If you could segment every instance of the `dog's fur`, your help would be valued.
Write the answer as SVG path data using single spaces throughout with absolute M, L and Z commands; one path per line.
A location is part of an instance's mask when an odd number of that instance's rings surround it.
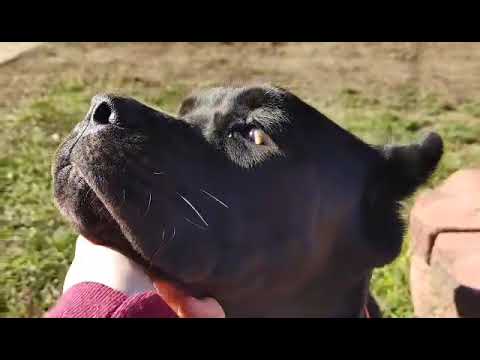
M 400 252 L 405 225 L 399 215 L 399 202 L 411 194 L 430 177 L 442 155 L 442 139 L 432 132 L 421 144 L 402 146 L 369 146 L 285 89 L 266 86 L 245 87 L 222 87 L 205 90 L 186 98 L 176 116 L 152 109 L 132 99 L 111 95 L 95 96 L 85 118 L 60 147 L 53 170 L 55 198 L 62 213 L 70 219 L 78 231 L 94 242 L 115 248 L 142 264 L 150 274 L 174 282 L 196 296 L 213 296 L 222 304 L 228 316 L 262 316 L 358 317 L 369 298 L 368 286 L 373 269 L 391 262 Z M 272 140 L 258 146 L 250 136 L 251 129 L 261 129 Z

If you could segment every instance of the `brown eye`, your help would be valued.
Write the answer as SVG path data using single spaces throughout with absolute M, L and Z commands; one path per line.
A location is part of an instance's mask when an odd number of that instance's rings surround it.
M 253 142 L 257 145 L 262 145 L 266 146 L 273 145 L 273 141 L 272 140 L 262 129 L 256 128 L 251 128 L 248 134 L 248 139 Z
M 229 138 L 233 137 L 236 134 L 253 143 L 260 146 L 274 146 L 274 143 L 270 136 L 265 133 L 262 129 L 252 124 L 247 125 L 243 124 L 239 125 L 233 126 L 228 135 Z

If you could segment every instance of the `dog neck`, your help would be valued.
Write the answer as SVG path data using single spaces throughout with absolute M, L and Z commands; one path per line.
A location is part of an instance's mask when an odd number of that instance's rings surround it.
M 302 291 L 292 298 L 279 300 L 280 301 L 259 304 L 257 299 L 252 299 L 252 306 L 242 306 L 241 313 L 239 313 L 234 309 L 229 313 L 227 308 L 227 316 L 236 317 L 257 317 L 270 318 L 275 317 L 286 318 L 295 317 L 302 318 L 306 317 L 317 318 L 354 318 L 365 317 L 365 311 L 369 298 L 369 284 L 371 275 L 367 274 L 359 278 L 347 280 L 346 282 L 343 276 L 336 276 L 318 278 L 313 281 Z
M 333 276 L 327 280 L 323 278 L 313 282 L 310 286 L 306 288 L 298 298 L 300 301 L 292 303 L 292 308 L 298 313 L 293 316 L 310 317 L 352 318 L 364 317 L 364 310 L 369 298 L 369 291 L 370 273 L 358 279 L 350 281 L 346 281 L 338 276 Z

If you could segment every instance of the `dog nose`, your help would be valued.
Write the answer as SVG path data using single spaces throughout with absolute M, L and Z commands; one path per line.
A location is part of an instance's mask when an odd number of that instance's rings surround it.
M 94 100 L 95 103 L 91 117 L 94 122 L 98 124 L 104 124 L 113 123 L 116 116 L 115 112 L 109 102 L 104 99 L 97 101 Z
M 124 128 L 135 128 L 144 127 L 146 119 L 152 110 L 133 99 L 109 94 L 101 94 L 93 97 L 92 101 L 90 118 L 96 125 L 112 125 Z

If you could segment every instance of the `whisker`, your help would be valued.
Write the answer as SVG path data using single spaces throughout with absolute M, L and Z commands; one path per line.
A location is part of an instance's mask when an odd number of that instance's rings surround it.
M 122 192 L 123 196 L 123 203 L 125 203 L 126 199 L 126 191 L 124 188 Z
M 185 217 L 184 218 L 185 220 L 191 224 L 195 226 L 204 231 L 208 229 L 207 228 L 202 226 L 198 224 L 197 224 L 189 219 Z
M 216 201 L 226 208 L 229 208 L 226 204 L 216 197 L 210 193 L 205 190 L 201 189 L 199 190 L 202 192 L 213 199 L 214 200 Z
M 164 175 L 167 173 L 163 172 L 153 172 L 153 175 Z
M 162 236 L 162 240 L 161 242 L 150 258 L 149 263 L 149 269 L 153 266 L 153 262 L 158 252 L 163 246 L 164 245 L 165 229 L 163 229 Z
M 197 209 L 194 207 L 192 203 L 187 200 L 187 199 L 177 192 L 178 195 L 192 208 L 205 225 L 208 227 L 208 224 Z
M 150 209 L 151 202 L 152 200 L 152 195 L 150 191 L 149 194 L 149 199 L 148 203 L 147 208 L 143 216 L 146 216 Z
M 92 189 L 90 186 L 87 191 L 83 197 L 82 203 L 83 202 L 85 202 L 88 198 L 88 196 L 92 190 Z

